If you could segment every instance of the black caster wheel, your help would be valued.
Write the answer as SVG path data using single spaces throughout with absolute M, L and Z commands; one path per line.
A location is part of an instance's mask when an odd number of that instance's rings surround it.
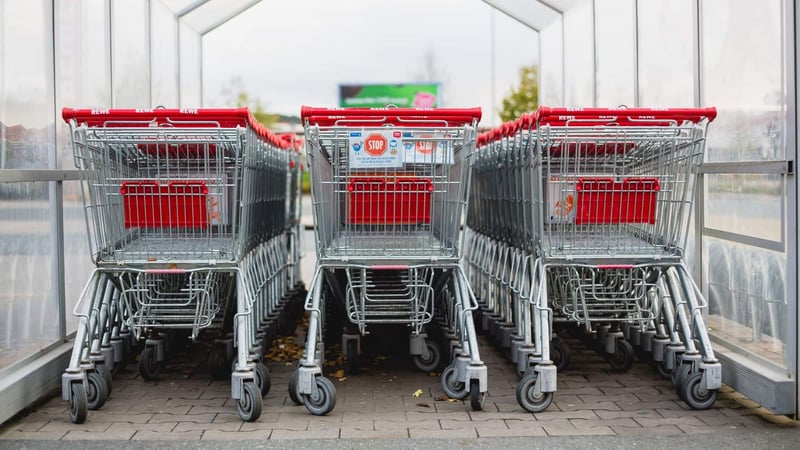
M 695 410 L 705 410 L 711 408 L 717 399 L 718 390 L 714 389 L 707 389 L 704 385 L 702 376 L 702 372 L 697 372 L 690 375 L 685 379 L 682 387 L 683 393 L 682 397 L 689 407 Z
M 486 393 L 479 390 L 479 381 L 474 379 L 470 381 L 469 397 L 470 399 L 470 406 L 473 411 L 479 411 L 483 410 L 485 402 Z
M 70 387 L 69 412 L 69 417 L 71 422 L 77 424 L 85 423 L 88 413 L 88 405 L 87 394 L 81 382 L 71 382 Z
M 465 383 L 461 382 L 456 379 L 456 370 L 455 365 L 451 364 L 446 367 L 442 373 L 441 378 L 441 385 L 444 392 L 449 398 L 461 400 L 465 399 L 469 393 L 465 387 Z
M 536 372 L 531 372 L 520 380 L 516 390 L 516 398 L 520 406 L 529 412 L 537 413 L 542 412 L 549 407 L 553 400 L 553 392 L 537 392 L 535 388 L 538 375 Z
M 96 410 L 102 407 L 105 403 L 108 397 L 108 389 L 105 380 L 101 374 L 95 371 L 87 372 L 87 389 L 85 395 L 87 402 L 87 406 L 89 410 Z
M 428 350 L 428 357 L 426 358 L 422 355 L 414 355 L 414 364 L 420 371 L 427 372 L 435 371 L 439 366 L 441 362 L 441 353 L 437 345 L 431 340 L 427 340 L 425 343 Z
M 571 360 L 571 351 L 568 345 L 561 338 L 556 338 L 550 341 L 550 358 L 559 372 L 567 369 Z
M 634 354 L 633 349 L 630 343 L 622 339 L 617 339 L 616 341 L 615 352 L 609 356 L 609 361 L 613 370 L 623 372 L 629 370 L 632 366 L 634 362 Z
M 142 350 L 139 357 L 138 367 L 140 375 L 146 380 L 154 380 L 158 378 L 160 371 L 160 364 L 157 360 L 156 347 L 150 346 Z
M 299 373 L 296 369 L 292 374 L 289 379 L 288 386 L 288 391 L 291 401 L 297 405 L 303 405 L 303 400 L 302 396 L 298 392 L 298 383 Z
M 324 376 L 315 376 L 316 392 L 311 394 L 301 394 L 306 408 L 310 413 L 319 416 L 325 415 L 334 409 L 336 402 L 336 391 L 332 382 Z
M 254 366 L 254 381 L 260 392 L 263 398 L 270 391 L 271 385 L 271 375 L 266 365 L 262 363 L 258 362 Z
M 253 381 L 245 381 L 242 386 L 241 398 L 237 402 L 237 411 L 243 421 L 248 422 L 256 421 L 260 417 L 263 406 L 263 400 L 261 395 L 259 389 Z
M 351 339 L 347 341 L 346 369 L 349 374 L 357 374 L 359 370 L 359 363 L 358 344 L 358 340 Z
M 112 373 L 104 363 L 95 364 L 95 371 L 101 375 L 105 381 L 108 393 L 109 396 L 112 391 Z
M 217 346 L 209 353 L 208 366 L 212 379 L 219 380 L 228 378 L 231 373 L 231 363 L 228 359 L 227 353 L 223 346 Z

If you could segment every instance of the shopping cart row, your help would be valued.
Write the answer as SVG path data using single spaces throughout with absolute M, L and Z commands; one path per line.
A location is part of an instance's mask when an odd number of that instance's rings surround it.
M 316 235 L 317 266 L 306 294 L 299 272 L 299 159 L 292 140 L 278 137 L 256 123 L 246 110 L 64 110 L 71 127 L 76 165 L 85 175 L 83 190 L 88 235 L 96 268 L 74 311 L 81 319 L 70 364 L 62 379 L 73 422 L 84 421 L 87 409 L 99 408 L 111 392 L 111 374 L 136 353 L 142 378 L 157 378 L 160 364 L 189 341 L 202 340 L 211 346 L 208 365 L 214 377 L 231 376 L 231 392 L 243 421 L 259 418 L 270 375 L 261 358 L 278 332 L 289 332 L 305 309 L 309 320 L 303 356 L 289 382 L 289 397 L 315 415 L 328 414 L 336 405 L 336 388 L 323 372 L 326 345 L 340 340 L 348 371 L 357 372 L 363 338 L 375 327 L 408 326 L 410 354 L 420 371 L 441 371 L 441 387 L 450 399 L 468 399 L 472 410 L 482 409 L 488 387 L 486 366 L 480 358 L 476 330 L 481 329 L 508 355 L 521 377 L 516 398 L 526 411 L 545 411 L 557 389 L 557 371 L 568 367 L 570 351 L 559 333 L 573 332 L 605 354 L 614 369 L 627 370 L 636 356 L 651 361 L 674 381 L 678 394 L 694 409 L 712 406 L 722 379 L 702 318 L 705 302 L 684 263 L 696 168 L 703 160 L 706 125 L 716 116 L 714 109 L 541 109 L 484 134 L 476 132 L 480 109 L 302 108 Z
M 69 402 L 69 418 L 77 424 L 86 420 L 88 410 L 101 408 L 112 391 L 112 376 L 130 360 L 138 360 L 138 371 L 144 379 L 155 379 L 169 356 L 198 340 L 209 346 L 208 369 L 215 378 L 231 378 L 231 392 L 242 420 L 253 421 L 261 415 L 263 397 L 270 389 L 270 373 L 261 358 L 280 331 L 291 331 L 301 312 L 305 291 L 300 275 L 299 187 L 301 166 L 297 144 L 292 136 L 279 137 L 255 121 L 246 108 L 235 109 L 63 110 L 63 117 L 70 125 L 75 163 L 83 175 L 82 194 L 92 260 L 95 268 L 73 311 L 79 320 L 73 351 L 62 379 L 62 397 Z
M 540 107 L 537 111 L 479 135 L 467 219 L 464 265 L 481 306 L 480 326 L 515 365 L 521 377 L 517 390 L 517 402 L 528 411 L 541 412 L 551 404 L 556 388 L 557 370 L 568 367 L 570 351 L 558 335 L 567 330 L 579 335 L 606 357 L 614 370 L 627 370 L 636 356 L 653 362 L 662 374 L 670 375 L 679 395 L 691 408 L 704 409 L 712 406 L 721 385 L 721 365 L 715 357 L 702 315 L 707 304 L 685 265 L 685 251 L 697 169 L 703 160 L 706 126 L 716 117 L 715 109 L 573 109 Z

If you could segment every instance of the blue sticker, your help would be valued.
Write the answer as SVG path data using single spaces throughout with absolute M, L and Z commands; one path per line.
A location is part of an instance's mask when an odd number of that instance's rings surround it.
M 360 150 L 362 146 L 362 143 L 358 142 L 354 143 L 353 142 L 352 147 L 355 152 L 361 151 Z
M 350 132 L 350 137 L 360 137 L 362 136 L 361 132 Z
M 413 133 L 411 132 L 403 132 L 402 136 L 406 138 L 408 138 L 413 137 Z

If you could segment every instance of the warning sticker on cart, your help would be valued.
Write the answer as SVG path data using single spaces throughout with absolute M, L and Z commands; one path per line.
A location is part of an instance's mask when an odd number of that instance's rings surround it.
M 404 149 L 405 153 L 404 160 L 406 164 L 453 164 L 453 152 L 450 137 L 441 132 L 410 132 L 404 134 Z
M 403 163 L 403 157 L 401 133 L 398 131 L 355 131 L 349 133 L 349 138 L 348 142 L 349 148 L 348 158 L 349 162 L 349 168 L 395 168 L 402 167 Z

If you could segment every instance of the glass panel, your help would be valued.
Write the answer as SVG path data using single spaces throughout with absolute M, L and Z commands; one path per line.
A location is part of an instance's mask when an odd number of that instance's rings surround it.
M 703 0 L 702 4 L 703 82 L 703 104 L 717 106 L 719 110 L 717 120 L 711 125 L 708 137 L 707 161 L 731 161 L 781 159 L 785 158 L 783 126 L 785 110 L 783 86 L 781 0 L 763 0 L 755 8 L 750 0 Z
M 74 169 L 68 125 L 60 117 L 60 112 L 63 107 L 81 108 L 105 108 L 111 105 L 109 46 L 107 35 L 108 13 L 106 0 L 82 0 L 78 1 L 56 2 L 56 25 L 57 97 L 57 107 L 56 136 L 59 153 L 59 168 Z
M 151 40 L 152 94 L 151 104 L 155 106 L 175 107 L 179 106 L 178 95 L 178 49 L 177 22 L 173 13 L 159 2 L 151 2 Z
M 634 41 L 635 37 L 634 22 L 634 0 L 605 0 L 601 2 L 595 2 L 596 72 L 596 86 L 597 106 L 610 107 L 624 105 L 634 107 Z
M 148 0 L 112 0 L 112 38 L 113 64 L 112 71 L 113 93 L 112 101 L 114 107 L 125 108 L 150 107 L 150 88 L 149 27 Z
M 564 45 L 565 57 L 564 72 L 565 94 L 565 106 L 572 107 L 581 107 L 594 106 L 594 95 L 593 91 L 594 81 L 594 58 L 593 17 L 592 2 L 582 2 L 581 4 L 567 11 L 564 15 Z
M 93 268 L 88 243 L 86 224 L 80 190 L 80 181 L 69 181 L 64 183 L 63 188 L 64 214 L 64 233 L 65 267 L 69 268 L 65 273 L 65 294 L 67 317 L 67 334 L 76 330 L 78 320 L 73 316 L 72 311 Z
M 212 1 L 204 4 L 185 16 L 182 20 L 193 29 L 201 33 L 209 31 L 210 27 L 217 25 L 231 14 L 238 11 L 246 6 L 254 3 L 253 0 L 227 0 L 225 1 Z
M 202 88 L 201 73 L 202 55 L 203 49 L 201 40 L 201 36 L 186 25 L 182 23 L 180 25 L 179 43 L 180 47 L 180 107 L 196 107 L 201 106 L 202 98 Z
M 47 183 L 0 184 L 0 268 L 0 284 L 3 288 L 0 292 L 0 371 L 57 341 L 59 337 L 58 308 L 53 302 L 51 285 L 52 249 Z
M 695 0 L 648 0 L 638 2 L 639 64 L 639 102 L 642 107 L 687 107 L 694 106 L 694 94 L 692 10 Z M 716 122 L 711 128 L 716 128 Z
M 758 175 L 742 174 L 722 175 L 706 174 L 705 179 L 706 192 L 705 201 L 705 226 L 711 228 L 777 241 L 781 241 L 781 231 L 782 223 L 781 208 L 784 193 L 782 178 L 778 175 Z
M 783 254 L 706 237 L 703 241 L 705 279 L 707 283 L 709 307 L 708 326 L 715 337 L 786 368 L 785 340 L 787 336 L 789 311 L 786 302 L 785 288 L 786 272 L 786 256 Z
M 539 103 L 543 105 L 554 106 L 559 106 L 564 104 L 563 95 L 563 75 L 563 26 L 561 20 L 558 20 L 543 30 L 540 34 L 540 99 Z

